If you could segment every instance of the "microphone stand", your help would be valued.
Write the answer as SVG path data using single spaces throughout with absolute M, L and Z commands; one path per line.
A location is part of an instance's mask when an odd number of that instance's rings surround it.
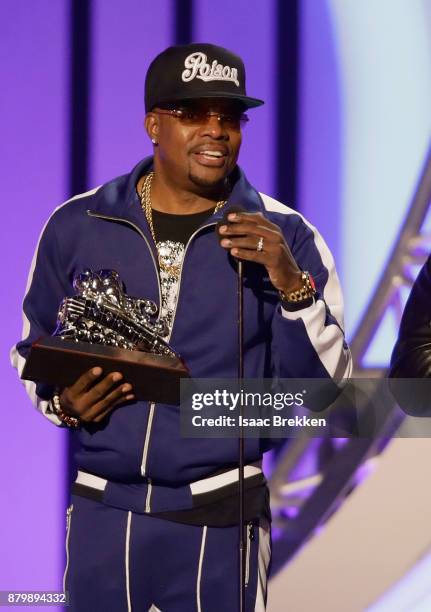
M 243 428 L 241 424 L 239 430 L 239 444 L 238 448 L 239 470 L 239 571 L 239 612 L 245 612 L 245 556 L 246 546 L 245 523 L 244 467 L 244 445 Z M 243 314 L 243 261 L 237 260 L 237 282 L 238 310 L 238 378 L 240 385 L 240 392 L 242 388 L 244 376 L 244 363 L 243 356 L 244 341 L 243 337 L 244 333 Z M 239 413 L 241 423 L 244 415 L 243 411 L 242 394 L 240 396 Z
M 242 423 L 239 428 L 238 460 L 239 468 L 238 472 L 239 500 L 239 612 L 245 612 L 245 560 L 246 554 L 245 513 L 244 476 L 244 441 Z M 243 312 L 243 269 L 244 263 L 240 260 L 236 260 L 237 268 L 237 301 L 238 323 L 238 378 L 241 392 L 244 376 L 244 335 Z M 228 215 L 234 212 L 245 212 L 244 207 L 239 206 L 232 206 L 224 212 L 223 218 L 218 225 L 229 224 Z M 242 402 L 242 394 L 240 395 L 239 416 L 241 422 L 244 415 L 244 408 Z

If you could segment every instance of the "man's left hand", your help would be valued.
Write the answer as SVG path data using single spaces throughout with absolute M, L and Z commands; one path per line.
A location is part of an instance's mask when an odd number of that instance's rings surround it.
M 229 224 L 220 226 L 219 233 L 222 238 L 221 246 L 230 251 L 231 255 L 239 259 L 259 263 L 266 267 L 272 284 L 278 289 L 286 293 L 296 290 L 302 286 L 301 272 L 289 248 L 279 227 L 267 219 L 260 213 L 244 213 L 232 213 L 228 215 Z

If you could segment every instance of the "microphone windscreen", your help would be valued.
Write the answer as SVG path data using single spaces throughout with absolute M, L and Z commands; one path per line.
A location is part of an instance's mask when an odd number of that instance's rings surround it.
M 228 219 L 228 215 L 232 213 L 239 213 L 246 212 L 246 210 L 243 206 L 239 205 L 232 205 L 225 209 L 221 221 L 218 222 L 216 228 L 216 232 L 219 242 L 223 239 L 223 235 L 219 233 L 219 228 L 223 225 L 228 225 L 232 223 Z

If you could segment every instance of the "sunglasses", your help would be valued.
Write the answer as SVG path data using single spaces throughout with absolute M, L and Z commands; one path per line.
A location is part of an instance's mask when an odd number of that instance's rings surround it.
M 245 113 L 239 112 L 228 112 L 228 113 L 213 111 L 209 111 L 202 108 L 174 108 L 172 109 L 160 109 L 151 111 L 157 114 L 163 114 L 170 115 L 178 119 L 182 124 L 190 126 L 200 126 L 206 124 L 213 116 L 217 117 L 218 121 L 227 128 L 229 128 L 237 130 L 245 126 L 249 120 L 249 118 Z

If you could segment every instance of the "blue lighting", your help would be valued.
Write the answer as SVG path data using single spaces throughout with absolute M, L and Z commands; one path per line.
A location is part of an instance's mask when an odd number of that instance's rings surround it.
M 415 189 L 431 139 L 431 115 L 429 108 L 431 97 L 431 68 L 429 3 L 425 1 L 409 2 L 402 0 L 365 0 L 358 2 L 351 0 L 329 0 L 333 20 L 341 103 L 342 147 L 341 188 L 341 266 L 346 305 L 346 328 L 350 338 L 367 305 L 393 245 Z M 386 323 L 366 365 L 386 365 L 395 340 L 396 324 Z

